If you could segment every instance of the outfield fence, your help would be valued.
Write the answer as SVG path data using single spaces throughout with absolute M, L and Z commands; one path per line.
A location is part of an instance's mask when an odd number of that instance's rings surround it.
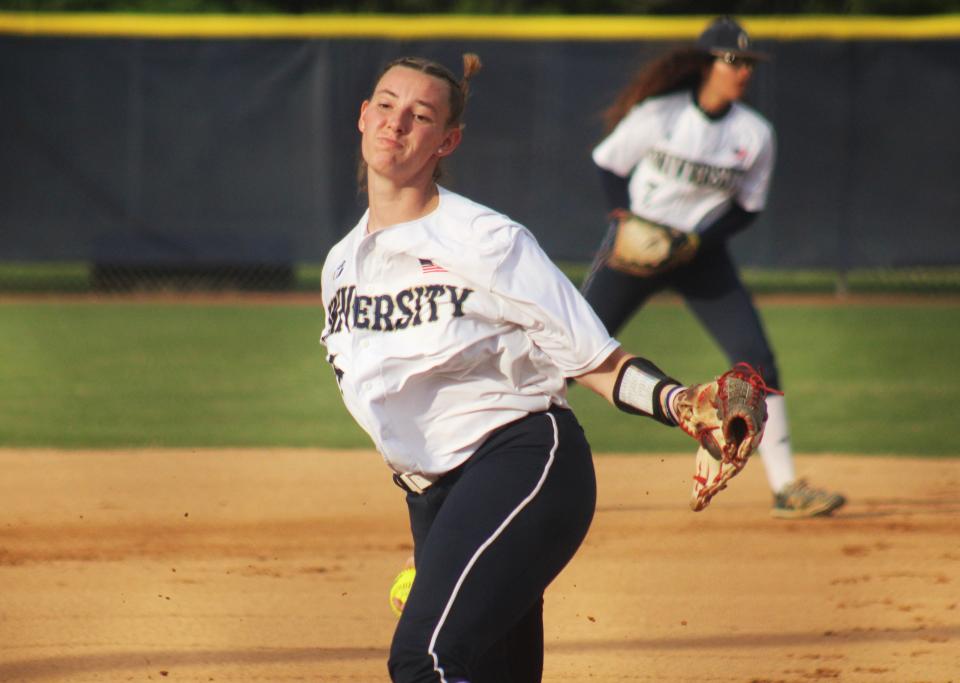
M 604 230 L 604 202 L 589 151 L 602 135 L 599 113 L 640 62 L 700 33 L 708 17 L 206 17 L 111 15 L 0 15 L 0 155 L 0 290 L 48 288 L 53 283 L 94 291 L 177 289 L 291 290 L 311 287 L 305 276 L 357 219 L 363 207 L 355 186 L 357 109 L 382 64 L 400 54 L 417 53 L 455 66 L 464 51 L 478 51 L 486 66 L 473 85 L 464 144 L 445 169 L 444 183 L 527 224 L 554 260 L 587 263 Z M 745 268 L 789 273 L 779 281 L 830 281 L 824 288 L 842 292 L 886 282 L 888 287 L 951 290 L 960 261 L 959 203 L 955 167 L 960 150 L 954 113 L 960 109 L 960 16 L 887 19 L 872 17 L 742 17 L 743 23 L 774 60 L 757 69 L 749 101 L 778 128 L 778 163 L 770 203 L 756 224 L 733 240 L 734 255 Z
M 223 292 L 274 293 L 319 293 L 321 264 L 317 263 L 258 269 L 251 267 L 223 266 L 219 268 L 168 268 L 144 269 L 134 272 L 121 268 L 111 271 L 98 270 L 97 265 L 81 262 L 25 264 L 0 263 L 0 293 L 11 295 L 47 294 L 90 294 Z M 960 268 L 950 267 L 935 268 L 857 269 L 845 272 L 822 269 L 772 269 L 745 267 L 742 274 L 745 283 L 754 293 L 831 294 L 842 296 L 849 294 L 916 294 L 936 296 L 960 296 Z M 578 287 L 590 266 L 582 262 L 560 262 L 560 267 Z

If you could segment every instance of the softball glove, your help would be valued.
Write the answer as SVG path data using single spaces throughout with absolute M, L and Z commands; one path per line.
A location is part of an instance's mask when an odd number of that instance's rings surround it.
M 715 495 L 726 487 L 728 481 L 742 470 L 761 442 L 767 416 L 765 398 L 767 393 L 777 393 L 767 387 L 761 375 L 746 363 L 740 363 L 710 383 L 689 386 L 679 392 L 672 407 L 679 426 L 700 443 L 696 457 L 693 491 L 690 506 L 695 512 L 704 509 Z
M 611 217 L 618 223 L 612 248 L 607 258 L 607 265 L 611 268 L 634 276 L 649 277 L 666 272 L 691 260 L 695 254 L 699 245 L 699 237 L 694 233 L 688 233 L 669 227 L 649 222 L 623 209 L 612 212 Z

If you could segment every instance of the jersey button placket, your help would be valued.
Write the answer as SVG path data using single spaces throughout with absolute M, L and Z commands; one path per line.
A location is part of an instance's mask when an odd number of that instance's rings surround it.
M 366 236 L 357 249 L 356 264 L 356 272 L 361 277 L 366 277 L 367 273 L 367 269 L 363 266 L 369 265 L 369 256 L 375 245 L 371 236 Z

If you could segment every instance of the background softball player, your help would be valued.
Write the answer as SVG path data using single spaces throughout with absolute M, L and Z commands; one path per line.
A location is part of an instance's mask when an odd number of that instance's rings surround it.
M 748 225 L 765 206 L 773 169 L 775 140 L 772 126 L 758 113 L 740 102 L 757 61 L 767 57 L 751 49 L 747 33 L 729 16 L 712 21 L 693 47 L 676 49 L 643 67 L 606 112 L 609 135 L 593 150 L 611 209 L 627 209 L 645 222 L 668 228 L 652 261 L 640 253 L 651 244 L 646 233 L 630 235 L 621 223 L 614 223 L 584 284 L 583 293 L 613 335 L 653 293 L 668 288 L 676 290 L 733 363 L 746 361 L 761 371 L 769 387 L 782 388 L 774 356 L 757 312 L 728 252 L 727 239 Z M 772 514 L 778 517 L 804 517 L 831 513 L 845 502 L 842 495 L 817 489 L 796 478 L 783 395 L 767 397 L 769 420 L 760 450 L 774 498 Z
M 535 682 L 541 679 L 543 648 L 542 601 L 544 590 L 577 550 L 592 520 L 596 491 L 590 448 L 564 397 L 569 376 L 629 411 L 690 429 L 686 397 L 695 391 L 677 385 L 647 361 L 626 354 L 609 334 L 585 300 L 544 254 L 528 231 L 505 216 L 437 186 L 438 162 L 459 146 L 468 78 L 480 65 L 475 56 L 465 56 L 462 82 L 438 64 L 409 57 L 394 62 L 382 73 L 369 100 L 362 102 L 358 125 L 369 208 L 355 227 L 328 254 L 322 276 L 325 323 L 322 338 L 348 410 L 369 434 L 407 496 L 417 575 L 394 635 L 388 667 L 394 682 Z

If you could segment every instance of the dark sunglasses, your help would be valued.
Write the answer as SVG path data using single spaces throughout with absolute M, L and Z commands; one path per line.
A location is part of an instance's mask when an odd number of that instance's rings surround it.
M 728 65 L 735 67 L 741 67 L 752 68 L 756 66 L 757 62 L 755 58 L 739 55 L 729 52 L 727 52 L 717 57 L 719 60 Z

